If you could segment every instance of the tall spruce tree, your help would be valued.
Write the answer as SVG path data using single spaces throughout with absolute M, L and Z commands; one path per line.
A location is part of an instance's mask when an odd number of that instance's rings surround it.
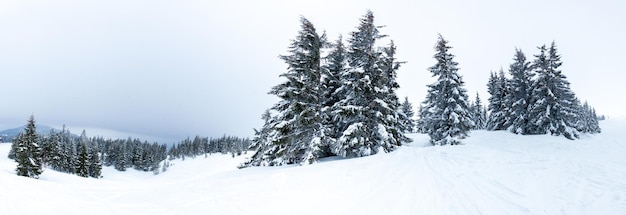
M 396 80 L 397 78 L 397 72 L 401 65 L 405 63 L 397 60 L 395 56 L 397 47 L 395 45 L 393 39 L 388 46 L 382 48 L 382 54 L 379 60 L 379 67 L 381 70 L 380 77 L 376 79 L 375 89 L 379 97 L 384 101 L 378 111 L 383 115 L 382 120 L 383 124 L 378 124 L 384 126 L 386 131 L 379 131 L 382 142 L 383 148 L 394 148 L 400 145 L 404 142 L 411 142 L 412 140 L 404 135 L 404 131 L 407 127 L 403 126 L 403 120 L 407 119 L 403 114 L 400 101 L 397 95 L 396 90 L 400 87 Z
M 415 121 L 413 118 L 415 113 L 414 113 L 412 104 L 408 101 L 408 97 L 405 97 L 404 101 L 401 105 L 400 114 L 401 112 L 400 119 L 401 117 L 402 132 L 409 132 L 411 133 L 415 131 Z
M 569 139 L 573 139 L 578 138 L 578 133 L 576 129 L 576 117 L 579 115 L 577 111 L 579 103 L 574 94 L 569 87 L 569 83 L 566 78 L 559 69 L 562 63 L 556 49 L 554 41 L 549 49 L 544 45 L 540 47 L 540 54 L 536 56 L 533 66 L 538 76 L 532 88 L 532 97 L 530 105 L 530 133 L 535 134 L 549 134 L 557 136 L 562 135 Z
M 477 92 L 476 97 L 474 102 L 471 106 L 472 118 L 475 124 L 474 129 L 478 130 L 485 129 L 487 121 L 487 113 L 486 109 L 482 103 L 478 93 Z
M 330 146 L 343 131 L 340 127 L 335 125 L 334 119 L 334 115 L 332 107 L 342 99 L 345 97 L 339 90 L 342 85 L 342 75 L 348 70 L 347 59 L 347 52 L 341 35 L 336 42 L 332 45 L 332 49 L 325 59 L 326 64 L 324 66 L 322 78 L 323 98 L 323 105 L 322 110 L 323 116 L 322 116 L 324 124 L 327 125 L 327 132 L 329 137 L 328 145 L 324 145 L 322 150 L 325 155 L 333 155 Z
M 265 159 L 261 161 L 250 161 L 250 165 L 279 165 L 301 163 L 314 163 L 320 155 L 322 147 L 327 140 L 326 131 L 322 119 L 322 96 L 321 77 L 322 73 L 321 60 L 321 50 L 325 44 L 325 35 L 319 36 L 314 26 L 310 21 L 302 16 L 301 21 L 301 28 L 295 40 L 293 40 L 289 48 L 289 55 L 279 57 L 288 64 L 288 71 L 282 75 L 287 81 L 272 88 L 270 94 L 278 96 L 281 100 L 271 108 L 276 113 L 271 120 L 273 127 L 271 142 L 267 142 L 268 146 L 260 147 L 265 152 L 257 152 L 260 156 L 253 157 L 253 159 Z
M 510 66 L 509 71 L 511 78 L 509 81 L 509 90 L 505 97 L 505 99 L 509 105 L 509 110 L 510 122 L 506 123 L 509 125 L 508 130 L 517 134 L 525 134 L 529 133 L 528 128 L 529 121 L 528 106 L 529 106 L 532 88 L 532 79 L 534 75 L 531 68 L 530 64 L 521 50 L 517 49 L 516 50 L 514 61 Z
M 489 99 L 489 116 L 487 126 L 487 130 L 504 130 L 508 127 L 509 111 L 509 102 L 505 99 L 508 93 L 508 89 L 507 80 L 502 69 L 497 73 L 492 73 L 489 80 L 488 85 L 488 91 L 491 95 Z
M 343 98 L 332 107 L 335 124 L 341 132 L 331 146 L 332 153 L 342 156 L 365 156 L 375 154 L 381 150 L 387 152 L 391 151 L 401 145 L 403 141 L 409 141 L 399 130 L 398 117 L 398 101 L 394 91 L 398 86 L 395 81 L 396 73 L 400 63 L 395 60 L 395 47 L 392 43 L 388 48 L 381 49 L 376 47 L 376 41 L 384 37 L 379 32 L 379 28 L 374 23 L 374 14 L 370 10 L 361 19 L 356 31 L 352 32 L 348 40 L 349 44 L 347 51 L 347 62 L 350 68 L 341 75 L 342 85 L 338 91 Z
M 595 109 L 590 106 L 586 100 L 583 105 L 581 107 L 579 119 L 577 123 L 578 127 L 577 125 L 579 131 L 585 133 L 589 133 L 593 134 L 597 133 L 601 133 L 601 130 L 599 126 L 598 117 L 595 112 Z
M 252 141 L 251 149 L 255 149 L 255 152 L 248 161 L 247 161 L 238 167 L 242 168 L 252 166 L 260 166 L 269 165 L 272 160 L 276 158 L 276 151 L 277 147 L 275 147 L 271 144 L 273 141 L 272 135 L 274 135 L 273 129 L 275 125 L 273 118 L 269 109 L 267 109 L 262 115 L 261 119 L 265 120 L 261 130 L 254 129 L 255 133 L 255 136 Z M 171 152 L 176 150 L 170 150 Z
M 95 178 L 99 178 L 101 177 L 102 169 L 102 162 L 99 153 L 98 147 L 94 147 L 90 150 L 89 161 L 89 176 Z
M 420 114 L 424 121 L 426 131 L 430 137 L 430 142 L 434 145 L 445 145 L 449 144 L 454 145 L 459 144 L 461 139 L 467 137 L 470 129 L 475 126 L 471 118 L 471 112 L 469 108 L 468 97 L 464 88 L 462 78 L 458 73 L 457 62 L 454 61 L 454 55 L 450 54 L 448 43 L 440 34 L 435 49 L 436 53 L 434 57 L 438 63 L 428 69 L 438 79 L 432 84 L 428 85 L 428 93 L 426 99 L 423 103 L 424 107 Z
M 424 119 L 426 116 L 422 114 L 426 114 L 427 113 L 424 109 L 423 103 L 421 103 L 418 109 L 417 116 L 418 114 L 418 119 L 414 122 L 416 122 L 416 132 L 421 133 L 427 133 L 425 119 Z
M 87 177 L 89 176 L 89 172 L 90 160 L 89 153 L 85 142 L 79 142 L 78 149 L 79 149 L 78 154 L 78 159 L 76 163 L 76 175 L 83 177 Z
M 16 169 L 17 175 L 22 176 L 34 178 L 39 178 L 39 176 L 43 171 L 43 160 L 42 151 L 40 139 L 36 132 L 36 128 L 35 123 L 34 116 L 31 115 L 29 119 L 26 127 L 23 134 L 19 135 L 14 140 L 13 144 L 16 144 L 15 151 L 15 159 L 18 164 Z
M 340 36 L 335 43 L 332 44 L 333 48 L 330 52 L 325 58 L 327 63 L 323 66 L 324 68 L 322 71 L 322 79 L 323 95 L 322 99 L 323 101 L 324 107 L 332 107 L 336 103 L 342 99 L 342 97 L 338 90 L 342 85 L 341 80 L 341 75 L 345 73 L 348 68 L 346 62 L 347 64 L 346 54 L 346 50 L 344 45 L 342 36 Z

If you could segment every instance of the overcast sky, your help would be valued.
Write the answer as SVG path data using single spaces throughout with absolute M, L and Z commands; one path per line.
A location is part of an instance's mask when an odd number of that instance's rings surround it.
M 399 97 L 407 96 L 416 108 L 424 98 L 427 85 L 434 81 L 426 69 L 434 64 L 432 57 L 438 32 L 449 40 L 472 100 L 478 91 L 483 101 L 487 101 L 486 85 L 490 71 L 507 70 L 513 58 L 515 47 L 521 48 L 530 60 L 538 53 L 536 47 L 556 41 L 563 60 L 562 69 L 578 97 L 589 102 L 602 115 L 625 116 L 626 72 L 620 64 L 626 60 L 626 1 L 616 0 L 583 1 L 579 0 L 548 1 L 544 0 L 509 1 L 492 0 L 470 1 L 411 0 L 403 1 L 346 1 L 326 0 L 304 1 L 191 1 L 123 0 L 91 1 L 76 0 L 45 1 L 0 0 L 0 110 L 0 130 L 24 125 L 30 114 L 34 114 L 38 123 L 57 127 L 66 124 L 75 134 L 86 128 L 89 135 L 130 135 L 164 141 L 171 141 L 194 135 L 217 136 L 228 134 L 252 137 L 254 127 L 261 126 L 260 114 L 278 100 L 267 93 L 271 87 L 285 81 L 278 77 L 288 67 L 277 56 L 286 53 L 289 42 L 298 34 L 300 15 L 309 19 L 320 32 L 325 31 L 331 40 L 355 30 L 359 19 L 369 9 L 374 12 L 376 24 L 387 26 L 380 31 L 391 36 L 398 48 L 398 59 L 406 62 L 399 71 Z

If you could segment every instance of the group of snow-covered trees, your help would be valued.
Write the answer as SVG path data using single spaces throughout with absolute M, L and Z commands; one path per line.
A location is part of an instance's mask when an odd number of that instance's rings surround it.
M 197 136 L 193 141 L 188 138 L 173 146 L 168 150 L 166 144 L 150 143 L 136 139 L 105 139 L 101 137 L 87 137 L 84 130 L 80 136 L 72 134 L 65 127 L 59 132 L 53 130 L 48 134 L 44 135 L 36 133 L 34 116 L 30 117 L 24 131 L 17 136 L 12 142 L 12 146 L 8 156 L 18 163 L 16 171 L 17 175 L 36 178 L 42 173 L 45 167 L 58 171 L 85 177 L 101 178 L 102 166 L 113 166 L 116 170 L 121 171 L 131 168 L 141 171 L 151 171 L 155 174 L 166 171 L 169 164 L 165 161 L 168 157 L 172 160 L 177 158 L 192 157 L 208 153 L 230 153 L 234 156 L 243 154 L 250 147 L 251 143 L 250 139 L 227 136 L 215 139 L 204 138 Z
M 325 35 L 319 35 L 312 23 L 301 17 L 301 30 L 289 48 L 289 55 L 281 56 L 289 68 L 281 76 L 288 80 L 270 89 L 270 93 L 282 99 L 262 115 L 264 126 L 256 132 L 252 147 L 257 151 L 242 167 L 307 163 L 312 163 L 325 156 L 362 156 L 391 151 L 409 140 L 402 133 L 416 131 L 429 134 L 433 145 L 459 144 L 461 139 L 467 138 L 470 129 L 507 130 L 519 134 L 543 134 L 562 135 L 571 139 L 578 137 L 578 132 L 600 133 L 594 109 L 587 104 L 581 105 L 559 69 L 561 62 L 554 43 L 549 49 L 544 46 L 534 62 L 528 62 L 522 52 L 518 50 L 510 69 L 511 78 L 507 79 L 503 73 L 491 75 L 488 86 L 490 95 L 488 109 L 484 106 L 478 94 L 473 102 L 469 102 L 462 78 L 447 41 L 440 34 L 435 50 L 436 64 L 428 69 L 437 80 L 428 86 L 428 93 L 418 112 L 419 119 L 414 122 L 412 107 L 407 98 L 401 104 L 394 92 L 400 87 L 396 81 L 396 73 L 402 62 L 397 61 L 393 41 L 381 48 L 376 42 L 386 36 L 379 33 L 380 27 L 373 24 L 374 16 L 370 11 L 361 18 L 356 31 L 352 32 L 345 46 L 341 37 L 334 43 L 329 45 Z M 327 47 L 331 48 L 327 56 L 321 56 Z
M 168 152 L 169 158 L 171 160 L 179 158 L 183 160 L 187 157 L 195 158 L 197 156 L 204 155 L 205 157 L 209 154 L 216 153 L 226 154 L 230 153 L 233 157 L 245 154 L 252 144 L 252 141 L 247 138 L 243 138 L 231 136 L 225 136 L 218 138 L 212 138 L 196 136 L 193 140 L 189 138 L 186 139 L 177 144 L 173 145 Z
M 43 172 L 45 166 L 61 172 L 65 172 L 78 175 L 84 177 L 90 177 L 99 178 L 101 174 L 102 164 L 100 159 L 98 147 L 91 143 L 84 133 L 79 137 L 72 136 L 65 128 L 59 133 L 52 131 L 47 137 L 36 133 L 35 117 L 31 116 L 28 121 L 27 125 L 24 132 L 19 134 L 12 142 L 12 146 L 10 151 L 8 157 L 15 160 L 18 164 L 16 171 L 18 175 L 27 177 L 36 178 Z
M 518 134 L 549 134 L 557 136 L 562 135 L 569 139 L 579 138 L 579 133 L 601 133 L 598 123 L 598 118 L 594 109 L 585 102 L 583 106 L 570 88 L 570 84 L 559 68 L 562 63 L 554 41 L 549 48 L 544 45 L 539 48 L 539 53 L 532 62 L 528 61 L 522 51 L 517 49 L 515 54 L 514 61 L 509 68 L 510 78 L 507 78 L 502 70 L 498 74 L 492 73 L 488 82 L 488 90 L 490 94 L 488 109 L 490 113 L 485 128 L 489 130 L 506 130 Z
M 129 168 L 133 168 L 140 171 L 151 171 L 157 175 L 160 171 L 160 162 L 167 158 L 167 148 L 165 144 L 151 143 L 137 139 L 126 138 L 128 139 L 106 139 L 99 137 L 95 138 L 94 137 L 92 142 L 100 148 L 102 152 L 103 164 L 106 166 L 112 166 L 119 171 L 124 171 Z
M 369 10 L 361 19 L 356 31 L 350 33 L 345 45 L 341 37 L 334 43 L 330 44 L 326 40 L 326 36 L 318 34 L 313 24 L 305 18 L 301 18 L 301 29 L 289 47 L 289 54 L 280 57 L 288 66 L 288 70 L 281 75 L 286 81 L 272 88 L 270 93 L 279 97 L 280 101 L 263 114 L 264 126 L 257 131 L 253 142 L 256 152 L 243 166 L 270 166 L 301 163 L 307 164 L 315 162 L 320 158 L 332 155 L 347 156 L 365 156 L 375 154 L 381 151 L 388 152 L 394 150 L 404 142 L 411 141 L 402 133 L 408 130 L 411 125 L 402 125 L 411 119 L 402 111 L 400 102 L 395 92 L 399 86 L 396 80 L 397 71 L 401 64 L 395 57 L 396 48 L 392 41 L 382 47 L 378 44 L 385 35 L 379 32 L 380 27 L 374 24 L 374 15 Z M 327 56 L 322 55 L 327 48 L 331 48 Z

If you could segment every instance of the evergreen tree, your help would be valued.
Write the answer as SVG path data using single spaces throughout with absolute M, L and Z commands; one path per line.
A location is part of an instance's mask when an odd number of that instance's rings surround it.
M 273 118 L 269 109 L 263 113 L 261 118 L 264 120 L 264 124 L 260 130 L 254 129 L 255 133 L 255 136 L 252 141 L 251 149 L 255 149 L 255 153 L 252 155 L 250 160 L 243 164 L 240 168 L 251 166 L 260 166 L 269 165 L 272 159 L 275 158 L 275 151 L 271 151 L 270 149 L 277 149 L 271 144 L 273 141 L 272 135 L 274 134 L 273 129 L 275 125 Z M 176 148 L 173 148 L 169 151 L 176 150 Z
M 474 129 L 480 130 L 486 128 L 487 118 L 487 112 L 484 106 L 483 105 L 478 93 L 477 92 L 475 102 L 471 105 L 472 119 L 475 124 Z
M 576 129 L 576 117 L 579 115 L 577 111 L 579 103 L 574 94 L 569 87 L 569 83 L 566 78 L 559 69 L 562 63 L 556 49 L 554 41 L 549 49 L 544 46 L 539 47 L 540 53 L 534 63 L 533 67 L 538 75 L 537 79 L 532 88 L 532 96 L 530 110 L 530 133 L 537 134 L 549 134 L 557 136 L 562 135 L 569 139 L 573 139 L 578 138 L 578 133 Z
M 530 102 L 532 79 L 534 75 L 532 72 L 530 64 L 521 50 L 517 49 L 514 59 L 514 63 L 511 64 L 509 70 L 511 77 L 509 81 L 510 90 L 505 97 L 506 103 L 509 104 L 509 110 L 510 122 L 506 124 L 509 125 L 508 130 L 517 134 L 527 134 L 528 132 L 529 121 L 528 106 Z
M 15 159 L 18 164 L 16 169 L 17 175 L 22 176 L 34 178 L 39 178 L 39 175 L 43 172 L 43 168 L 42 149 L 40 146 L 40 139 L 37 134 L 36 131 L 34 116 L 31 115 L 29 119 L 26 127 L 24 133 L 15 138 L 13 144 L 16 144 L 15 151 Z
M 52 130 L 46 140 L 44 146 L 44 151 L 46 155 L 45 156 L 44 163 L 46 163 L 52 168 L 58 171 L 62 171 L 61 166 L 62 162 L 62 158 L 61 151 L 62 153 L 62 148 L 60 140 L 61 140 L 59 133 L 58 133 L 53 130 Z
M 507 80 L 502 69 L 501 69 L 498 74 L 494 73 L 491 74 L 490 79 L 488 83 L 488 91 L 491 95 L 489 99 L 489 112 L 490 112 L 487 125 L 487 130 L 504 130 L 508 128 L 509 108 L 508 103 L 509 103 L 506 99 L 508 92 Z
M 342 75 L 348 70 L 347 59 L 347 52 L 343 42 L 343 38 L 341 35 L 333 45 L 333 47 L 329 54 L 325 58 L 327 63 L 324 66 L 322 78 L 323 97 L 322 118 L 324 124 L 327 125 L 326 128 L 328 139 L 327 144 L 323 145 L 322 151 L 324 155 L 329 156 L 333 154 L 330 146 L 343 131 L 341 127 L 335 125 L 334 113 L 332 107 L 336 105 L 339 101 L 345 97 L 339 89 L 342 87 Z
M 19 146 L 18 142 L 16 140 L 20 138 L 21 135 L 24 135 L 20 132 L 12 141 L 11 147 L 9 152 L 8 154 L 8 158 L 14 160 L 16 160 L 16 152 Z
M 457 72 L 457 67 L 458 63 L 454 61 L 454 55 L 447 53 L 451 47 L 447 45 L 448 42 L 439 34 L 439 39 L 435 48 L 436 53 L 434 56 L 437 62 L 434 66 L 429 68 L 430 72 L 437 77 L 437 81 L 430 85 L 426 99 L 423 103 L 424 107 L 420 114 L 424 120 L 425 128 L 431 139 L 430 142 L 434 145 L 445 145 L 449 144 L 454 145 L 459 144 L 460 140 L 468 136 L 468 132 L 474 125 L 471 116 L 467 99 L 466 91 L 463 87 L 464 83 L 461 77 Z
M 602 117 L 599 117 L 597 116 L 595 108 L 591 108 L 590 106 L 590 111 L 587 112 L 589 118 L 588 123 L 589 121 L 590 133 L 601 133 L 601 129 L 599 125 L 599 120 L 603 119 L 603 115 Z
M 426 124 L 424 118 L 427 117 L 423 114 L 427 113 L 424 109 L 423 104 L 420 104 L 419 108 L 418 109 L 418 118 L 416 121 L 416 131 L 419 133 L 423 133 L 423 134 L 427 133 Z
M 403 144 L 401 142 L 411 142 L 412 140 L 404 135 L 404 130 L 410 128 L 403 124 L 403 120 L 412 120 L 402 113 L 400 101 L 395 91 L 400 87 L 396 80 L 397 78 L 397 71 L 404 62 L 399 62 L 395 57 L 396 47 L 392 39 L 389 45 L 390 46 L 382 48 L 382 54 L 379 60 L 379 67 L 381 70 L 380 77 L 375 79 L 375 90 L 380 98 L 384 101 L 378 109 L 378 113 L 382 114 L 382 119 L 383 125 L 386 131 L 381 131 L 379 127 L 379 138 L 383 140 L 382 142 L 383 148 L 387 148 L 392 149 Z
M 78 145 L 79 150 L 78 155 L 78 159 L 76 163 L 76 175 L 83 177 L 88 177 L 89 175 L 89 170 L 90 162 L 89 153 L 87 149 L 86 143 L 82 142 L 79 142 L 79 147 Z
M 397 70 L 400 64 L 395 61 L 395 47 L 393 43 L 388 47 L 382 49 L 376 48 L 376 41 L 384 36 L 379 34 L 379 27 L 374 25 L 374 14 L 370 10 L 361 18 L 357 31 L 350 33 L 349 44 L 346 55 L 349 68 L 341 75 L 342 85 L 337 91 L 343 98 L 331 108 L 334 115 L 334 125 L 338 127 L 340 132 L 330 148 L 334 154 L 342 156 L 365 156 L 375 154 L 381 149 L 386 152 L 392 151 L 404 142 L 409 140 L 399 131 L 398 112 L 399 103 L 394 91 L 398 86 L 395 80 Z
M 71 132 L 67 129 L 64 125 L 60 135 L 61 139 L 60 141 L 62 150 L 61 155 L 61 164 L 60 166 L 63 172 L 74 173 L 76 172 L 76 163 L 78 159 L 78 155 L 77 151 L 76 142 L 72 136 Z
M 288 80 L 272 88 L 270 94 L 278 96 L 281 100 L 271 109 L 277 113 L 273 117 L 272 141 L 265 147 L 260 147 L 264 152 L 257 151 L 258 156 L 254 157 L 249 163 L 253 165 L 258 164 L 278 165 L 300 163 L 315 163 L 320 156 L 322 147 L 327 139 L 326 132 L 322 119 L 322 97 L 321 77 L 322 73 L 321 60 L 321 50 L 325 43 L 325 35 L 319 36 L 313 24 L 302 16 L 301 21 L 301 29 L 289 48 L 289 55 L 279 57 L 289 65 L 287 73 L 280 75 Z
M 333 45 L 333 48 L 325 59 L 327 63 L 322 71 L 323 72 L 322 79 L 323 95 L 322 99 L 323 101 L 324 107 L 332 107 L 336 103 L 344 97 L 337 90 L 342 86 L 341 79 L 341 75 L 345 73 L 348 68 L 346 64 L 347 61 L 346 56 L 346 51 L 344 46 L 341 35 Z
M 93 147 L 90 151 L 91 151 L 91 153 L 89 157 L 89 176 L 95 178 L 101 178 L 102 162 L 100 158 L 99 151 L 97 147 Z
M 414 114 L 413 108 L 411 103 L 408 101 L 408 97 L 405 97 L 404 101 L 401 105 L 400 115 L 402 128 L 402 132 L 410 132 L 410 133 L 414 132 L 415 125 L 415 121 L 413 120 Z

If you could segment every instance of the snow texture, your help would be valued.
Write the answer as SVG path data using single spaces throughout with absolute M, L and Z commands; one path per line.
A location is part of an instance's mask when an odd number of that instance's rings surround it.
M 301 166 L 255 167 L 238 170 L 237 165 L 244 161 L 245 156 L 233 158 L 229 155 L 213 155 L 206 158 L 175 160 L 167 171 L 156 176 L 149 172 L 141 172 L 130 169 L 125 172 L 119 172 L 110 167 L 103 168 L 103 179 L 84 178 L 47 169 L 38 180 L 15 175 L 16 163 L 5 156 L 0 156 L 0 214 L 278 214 L 341 214 L 622 214 L 626 209 L 626 147 L 623 143 L 626 138 L 626 119 L 610 119 L 601 123 L 603 133 L 595 135 L 583 134 L 579 141 L 572 142 L 564 138 L 545 135 L 522 136 L 503 131 L 476 131 L 460 146 L 430 146 L 427 135 L 413 134 L 414 142 L 391 152 L 356 159 L 324 158 L 317 165 Z M 11 144 L 0 144 L 0 155 L 6 155 Z M 24 207 L 25 198 L 34 203 Z

